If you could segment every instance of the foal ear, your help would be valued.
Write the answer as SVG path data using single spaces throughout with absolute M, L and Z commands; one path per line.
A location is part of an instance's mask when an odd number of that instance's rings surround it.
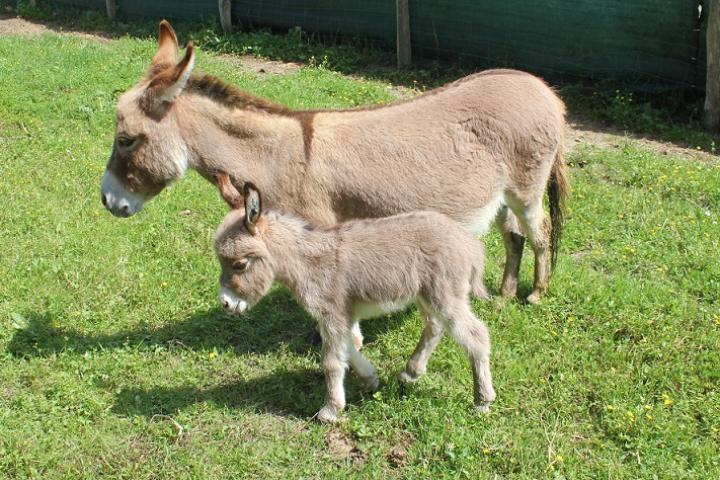
M 154 74 L 140 100 L 143 108 L 150 113 L 161 114 L 168 105 L 172 104 L 186 86 L 194 67 L 195 59 L 194 47 L 192 43 L 188 43 L 185 55 L 181 61 L 176 65 L 172 65 L 162 69 Z
M 246 182 L 243 189 L 246 215 L 245 216 L 245 224 L 252 235 L 257 234 L 257 224 L 261 217 L 262 213 L 262 201 L 260 193 L 256 186 L 250 182 Z
M 225 171 L 219 171 L 213 175 L 214 177 L 222 197 L 231 209 L 238 209 L 242 208 L 244 202 L 243 198 L 231 182 L 230 177 Z
M 151 73 L 153 69 L 158 70 L 175 65 L 177 63 L 178 49 L 179 49 L 176 35 L 168 20 L 162 20 L 159 26 L 158 49 L 151 62 Z

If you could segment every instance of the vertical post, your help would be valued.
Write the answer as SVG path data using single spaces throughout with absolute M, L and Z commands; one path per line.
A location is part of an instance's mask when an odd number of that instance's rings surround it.
M 720 0 L 709 0 L 709 5 L 707 33 L 707 66 L 705 112 L 705 124 L 707 129 L 715 132 L 720 131 Z
M 224 34 L 230 34 L 232 29 L 231 14 L 231 0 L 219 0 L 218 4 L 221 26 Z
M 411 61 L 411 38 L 410 25 L 409 0 L 396 0 L 397 38 L 396 36 L 397 59 L 397 66 L 400 68 L 410 65 Z
M 114 20 L 116 18 L 117 8 L 116 0 L 106 0 L 106 7 L 107 15 L 110 20 Z

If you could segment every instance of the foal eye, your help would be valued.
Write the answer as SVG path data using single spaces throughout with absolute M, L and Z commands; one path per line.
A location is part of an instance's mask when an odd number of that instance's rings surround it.
M 117 138 L 117 145 L 123 148 L 127 148 L 132 147 L 136 140 L 136 138 L 124 136 L 121 136 Z
M 241 272 L 245 270 L 249 264 L 249 260 L 246 258 L 241 260 L 235 261 L 232 265 L 233 269 Z

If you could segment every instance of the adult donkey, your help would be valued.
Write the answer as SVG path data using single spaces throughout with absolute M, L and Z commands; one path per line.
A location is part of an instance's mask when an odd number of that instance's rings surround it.
M 554 266 L 562 227 L 563 203 L 568 191 L 567 169 L 562 156 L 564 104 L 541 79 L 515 70 L 491 70 L 472 75 L 408 101 L 377 107 L 342 110 L 293 111 L 236 89 L 215 77 L 191 75 L 196 57 L 191 43 L 179 63 L 177 37 L 165 20 L 160 25 L 159 46 L 147 74 L 118 100 L 115 143 L 102 182 L 102 202 L 114 215 L 128 217 L 139 211 L 143 204 L 192 167 L 210 181 L 218 170 L 229 172 L 237 183 L 251 179 L 264 193 L 267 204 L 320 225 L 331 225 L 350 218 L 378 217 L 427 208 L 447 214 L 476 234 L 484 234 L 494 218 L 502 233 L 507 254 L 501 294 L 514 297 L 525 235 L 529 239 L 535 254 L 534 288 L 527 300 L 536 304 L 547 287 L 550 265 Z M 543 194 L 548 189 L 550 222 L 543 209 Z

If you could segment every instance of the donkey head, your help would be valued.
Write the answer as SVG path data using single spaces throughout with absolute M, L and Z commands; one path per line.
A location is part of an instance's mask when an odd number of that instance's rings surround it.
M 141 210 L 145 202 L 159 193 L 166 185 L 182 176 L 188 168 L 189 150 L 178 129 L 176 112 L 173 108 L 175 101 L 186 85 L 194 65 L 195 56 L 192 44 L 187 45 L 185 56 L 178 63 L 178 45 L 176 35 L 168 22 L 163 20 L 160 24 L 159 47 L 144 78 L 120 98 L 117 107 L 117 122 L 115 138 L 110 158 L 101 185 L 102 202 L 115 216 L 129 217 Z
M 227 173 L 219 172 L 215 176 L 221 195 L 231 209 L 217 231 L 215 239 L 215 250 L 221 266 L 220 284 L 221 288 L 219 298 L 221 305 L 227 310 L 234 313 L 241 313 L 259 301 L 270 290 L 274 277 L 272 265 L 273 260 L 265 244 L 264 235 L 267 226 L 262 213 L 262 202 L 259 190 L 250 182 L 245 183 L 242 196 L 232 183 Z

